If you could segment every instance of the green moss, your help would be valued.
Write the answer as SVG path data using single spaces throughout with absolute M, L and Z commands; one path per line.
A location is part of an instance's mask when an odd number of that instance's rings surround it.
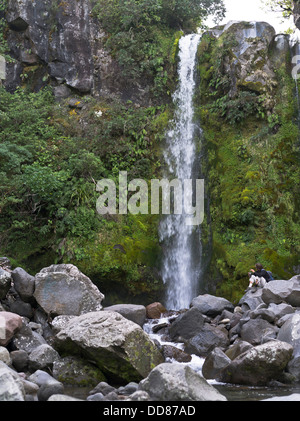
M 288 279 L 295 274 L 294 267 L 299 265 L 300 248 L 299 189 L 300 172 L 299 161 L 299 131 L 296 120 L 297 110 L 295 101 L 291 100 L 294 96 L 294 83 L 285 63 L 281 63 L 276 72 L 276 80 L 272 80 L 272 95 L 266 95 L 264 87 L 259 84 L 245 83 L 237 80 L 236 107 L 227 96 L 228 81 L 224 66 L 225 56 L 230 57 L 235 44 L 228 38 L 221 37 L 217 40 L 206 34 L 199 46 L 198 57 L 199 62 L 198 69 L 199 79 L 198 90 L 196 94 L 197 114 L 204 132 L 204 143 L 202 147 L 206 157 L 202 164 L 207 186 L 209 192 L 212 238 L 212 254 L 209 278 L 217 282 L 217 294 L 226 297 L 234 302 L 238 302 L 248 284 L 248 272 L 259 261 L 279 279 Z M 248 99 L 253 102 L 253 107 L 239 107 L 243 98 L 240 94 L 246 90 L 256 92 Z M 208 236 L 210 230 L 206 229 L 203 236 Z M 272 106 L 272 114 L 266 111 Z M 206 237 L 204 244 L 209 241 Z

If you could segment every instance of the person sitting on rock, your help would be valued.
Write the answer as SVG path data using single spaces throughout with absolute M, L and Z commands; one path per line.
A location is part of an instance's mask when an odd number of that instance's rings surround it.
M 254 286 L 263 288 L 267 283 L 271 281 L 271 278 L 268 272 L 264 269 L 262 264 L 258 263 L 255 266 L 256 270 L 255 272 L 252 268 L 251 270 L 248 274 L 250 279 L 248 288 L 252 288 Z

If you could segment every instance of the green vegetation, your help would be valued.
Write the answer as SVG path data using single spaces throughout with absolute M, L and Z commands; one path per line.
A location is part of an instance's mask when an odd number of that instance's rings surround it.
M 163 287 L 157 271 L 160 255 L 160 249 L 157 230 L 159 216 L 131 215 L 99 216 L 96 211 L 96 182 L 103 178 L 112 178 L 117 184 L 119 171 L 128 171 L 128 180 L 139 178 L 147 180 L 160 177 L 161 157 L 160 147 L 168 122 L 172 116 L 170 96 L 176 85 L 178 42 L 184 31 L 195 29 L 202 19 L 211 13 L 218 17 L 224 12 L 222 0 L 125 0 L 92 0 L 94 16 L 106 33 L 106 45 L 120 67 L 120 74 L 126 81 L 126 88 L 131 89 L 137 83 L 149 93 L 149 103 L 140 105 L 111 98 L 98 100 L 90 97 L 78 97 L 78 104 L 56 103 L 49 87 L 35 93 L 35 72 L 41 65 L 25 67 L 21 76 L 22 86 L 13 94 L 1 89 L 0 96 L 0 253 L 9 257 L 15 265 L 21 266 L 33 273 L 52 263 L 70 262 L 76 265 L 94 281 L 105 294 L 115 291 L 112 301 L 123 300 L 144 294 L 147 300 L 154 300 Z M 53 1 L 49 10 L 49 18 L 53 23 L 52 32 L 57 30 L 56 23 L 53 19 L 58 10 L 64 7 L 64 2 Z M 7 51 L 4 21 L 0 22 L 0 55 Z M 0 13 L 5 9 L 7 0 L 0 0 Z M 50 82 L 46 74 L 43 80 L 44 85 Z
M 174 67 L 178 42 L 183 31 L 195 31 L 203 19 L 212 13 L 218 18 L 223 16 L 224 10 L 222 0 L 128 0 L 97 0 L 93 12 L 98 19 L 108 35 L 106 44 L 116 58 L 122 70 L 122 74 L 127 78 L 128 83 L 143 78 L 151 88 L 151 92 L 154 97 L 164 97 L 174 89 L 176 67 Z
M 55 103 L 50 89 L 42 90 L 38 93 L 29 93 L 21 89 L 12 94 L 1 89 L 0 101 L 1 131 L 0 135 L 1 187 L 0 212 L 1 226 L 1 253 L 14 257 L 17 263 L 34 272 L 53 262 L 72 262 L 99 283 L 120 282 L 120 287 L 135 294 L 158 289 L 160 285 L 157 277 L 151 268 L 158 262 L 157 222 L 154 217 L 143 215 L 100 217 L 95 210 L 98 194 L 95 189 L 95 182 L 102 178 L 111 178 L 116 181 L 121 170 L 128 171 L 128 179 L 139 178 L 149 179 L 159 170 L 160 164 L 158 157 L 159 141 L 168 119 L 168 109 L 153 107 L 142 108 L 118 102 L 100 103 L 91 98 L 84 99 L 85 106 L 82 110 Z M 120 248 L 113 247 L 121 244 Z
M 199 89 L 197 95 L 198 113 L 205 136 L 205 151 L 204 170 L 208 184 L 210 199 L 211 225 L 213 236 L 213 252 L 211 270 L 211 279 L 223 279 L 218 288 L 219 294 L 227 297 L 233 301 L 238 301 L 248 284 L 248 272 L 258 260 L 275 275 L 276 279 L 289 279 L 294 273 L 293 267 L 299 264 L 300 246 L 300 221 L 299 182 L 300 178 L 299 155 L 299 131 L 297 123 L 297 106 L 295 96 L 295 83 L 284 61 L 276 72 L 277 84 L 272 86 L 272 97 L 269 91 L 246 86 L 240 80 L 236 81 L 237 92 L 230 96 L 232 85 L 227 72 L 224 72 L 224 59 L 229 66 L 228 57 L 233 57 L 234 40 L 224 34 L 219 40 L 206 34 L 199 47 Z

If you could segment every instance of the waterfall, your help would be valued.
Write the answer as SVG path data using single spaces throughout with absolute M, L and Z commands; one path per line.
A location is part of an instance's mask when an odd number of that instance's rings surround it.
M 197 128 L 193 121 L 194 114 L 193 99 L 195 87 L 195 68 L 197 47 L 200 40 L 200 35 L 192 34 L 181 38 L 179 44 L 179 65 L 178 74 L 179 78 L 178 87 L 173 96 L 174 104 L 176 108 L 175 115 L 166 136 L 166 146 L 164 156 L 168 171 L 168 178 L 181 180 L 194 179 L 196 160 L 195 132 Z M 163 253 L 162 276 L 164 282 L 167 286 L 167 293 L 166 304 L 169 309 L 177 310 L 189 307 L 190 302 L 197 295 L 197 287 L 199 282 L 201 262 L 201 244 L 199 232 L 199 227 L 188 226 L 185 221 L 186 215 L 178 215 L 172 214 L 165 217 L 160 224 L 160 238 L 163 244 Z

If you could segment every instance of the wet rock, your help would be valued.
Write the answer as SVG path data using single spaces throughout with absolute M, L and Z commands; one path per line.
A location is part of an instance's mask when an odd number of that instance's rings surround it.
M 172 323 L 169 330 L 170 336 L 172 340 L 178 340 L 180 337 L 184 340 L 189 339 L 198 334 L 204 326 L 204 318 L 201 311 L 198 307 L 194 307 L 186 312 L 178 316 L 176 320 Z
M 201 357 L 206 357 L 214 348 L 219 347 L 222 349 L 226 349 L 229 345 L 229 341 L 228 332 L 223 328 L 219 327 L 215 327 L 206 323 L 201 330 L 197 335 L 186 341 L 185 352 L 190 354 L 194 354 Z
M 207 294 L 201 295 L 193 299 L 191 303 L 191 307 L 197 307 L 200 311 L 202 313 L 210 317 L 215 317 L 220 314 L 225 310 L 234 311 L 234 307 L 232 303 L 225 299 L 226 298 L 217 297 Z
M 151 400 L 160 401 L 226 401 L 226 398 L 217 391 L 213 386 L 209 385 L 205 379 L 199 374 L 194 371 L 188 366 L 177 363 L 172 364 L 164 363 L 158 366 L 151 371 L 148 377 L 140 382 L 139 387 L 140 390 L 145 391 L 150 395 Z
M 158 319 L 160 318 L 162 314 L 166 313 L 167 310 L 166 309 L 161 303 L 157 302 L 150 304 L 147 306 L 146 307 L 146 317 L 150 319 Z

